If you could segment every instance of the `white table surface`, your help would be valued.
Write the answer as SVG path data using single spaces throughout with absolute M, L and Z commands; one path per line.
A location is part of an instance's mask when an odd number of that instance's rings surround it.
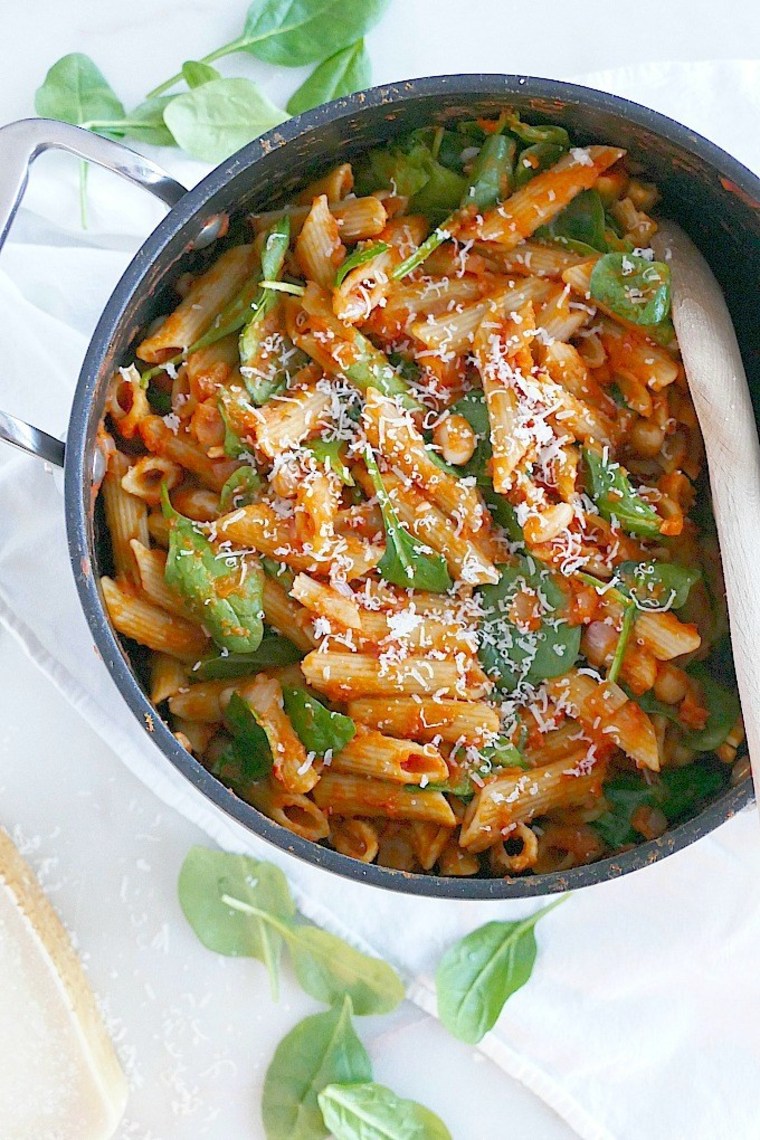
M 126 1118 L 118 1134 L 124 1140 L 248 1140 L 263 1137 L 258 1108 L 264 1072 L 277 1042 L 298 1019 L 314 1009 L 285 970 L 280 1004 L 272 1004 L 261 964 L 220 958 L 204 950 L 187 927 L 176 902 L 176 875 L 190 845 L 207 841 L 203 833 L 156 799 L 80 719 L 5 632 L 0 633 L 0 823 L 9 829 L 36 870 L 76 942 L 105 1009 L 132 1086 Z M 547 0 L 536 32 L 535 6 L 502 0 L 395 0 L 384 22 L 369 38 L 376 82 L 449 71 L 509 71 L 558 76 L 654 60 L 734 59 L 758 54 L 758 6 L 750 0 L 724 0 L 717 20 L 713 0 L 641 0 L 632 8 L 595 0 Z M 26 0 L 12 5 L 6 0 L 0 18 L 5 54 L 0 89 L 0 123 L 33 114 L 33 92 L 49 66 L 66 51 L 91 53 L 129 106 L 185 59 L 195 57 L 237 34 L 245 0 L 129 0 Z M 476 1140 L 506 1131 L 554 1140 L 575 1134 L 534 1096 L 472 1050 L 450 1039 L 438 1024 L 407 1003 L 394 1016 L 363 1020 L 359 1028 L 372 1053 L 377 1078 L 441 1113 L 457 1140 Z M 280 74 L 243 56 L 221 64 L 224 71 L 260 76 L 273 100 L 284 99 L 300 80 L 301 72 Z M 23 526 L 23 519 L 2 519 L 3 526 Z

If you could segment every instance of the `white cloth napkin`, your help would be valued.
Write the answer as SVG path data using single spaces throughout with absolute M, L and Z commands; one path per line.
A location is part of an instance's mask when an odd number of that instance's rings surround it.
M 760 973 L 756 966 L 760 935 L 760 834 L 755 813 L 750 810 L 683 852 L 636 874 L 580 892 L 539 926 L 540 959 L 531 982 L 515 995 L 480 1049 L 552 1106 L 586 1140 L 748 1137 L 758 1135 L 757 1086 L 760 1079 Z M 69 570 L 59 479 L 38 462 L 21 456 L 2 463 L 0 477 L 0 619 L 72 704 L 156 795 L 199 825 L 220 845 L 279 863 L 288 874 L 309 917 L 394 962 L 408 978 L 411 997 L 432 1014 L 436 1011 L 431 975 L 444 947 L 487 920 L 516 918 L 534 909 L 534 902 L 464 903 L 407 898 L 329 876 L 261 843 L 211 805 L 172 769 L 129 713 L 94 651 Z M 75 176 L 70 163 L 53 160 L 36 172 L 16 229 L 0 260 L 0 405 L 59 435 L 65 431 L 70 399 L 89 332 L 133 249 L 157 218 L 155 207 L 96 171 L 90 181 L 91 227 L 78 231 Z M 659 65 L 582 77 L 581 81 L 651 104 L 711 137 L 760 171 L 760 145 L 754 128 L 760 109 L 760 65 L 726 61 L 719 64 Z M 189 182 L 203 172 L 197 165 L 174 163 L 172 171 Z

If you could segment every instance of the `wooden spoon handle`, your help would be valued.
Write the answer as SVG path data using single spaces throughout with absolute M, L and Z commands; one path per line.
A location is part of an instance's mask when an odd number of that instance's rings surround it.
M 755 788 L 760 790 L 760 447 L 747 381 L 733 325 L 720 288 L 703 256 L 683 231 L 673 223 L 664 223 L 652 243 L 659 258 L 671 265 L 673 318 L 690 389 L 704 440 L 725 581 L 735 667 Z

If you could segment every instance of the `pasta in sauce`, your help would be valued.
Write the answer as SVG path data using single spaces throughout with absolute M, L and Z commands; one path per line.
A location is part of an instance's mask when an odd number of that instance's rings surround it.
M 657 193 L 616 146 L 575 146 L 561 126 L 526 124 L 508 108 L 497 118 L 423 129 L 328 172 L 284 208 L 246 218 L 246 228 L 202 274 L 179 280 L 174 310 L 153 324 L 113 383 L 103 428 L 110 458 L 101 494 L 114 557 L 102 591 L 115 630 L 150 650 L 150 697 L 184 746 L 234 792 L 286 828 L 359 860 L 443 875 L 512 875 L 566 869 L 654 837 L 700 808 L 740 769 L 741 721 L 735 693 L 722 685 L 727 638 L 716 540 L 701 488 L 702 446 L 669 314 L 669 270 L 651 251 Z

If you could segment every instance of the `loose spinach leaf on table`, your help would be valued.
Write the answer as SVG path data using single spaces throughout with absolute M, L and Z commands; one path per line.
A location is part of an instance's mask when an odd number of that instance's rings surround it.
M 362 38 L 379 20 L 387 7 L 389 0 L 318 0 L 254 0 L 248 11 L 243 31 L 239 37 L 207 54 L 200 62 L 209 63 L 235 52 L 247 52 L 269 63 L 289 67 L 299 67 L 334 55 Z M 158 95 L 171 88 L 183 77 L 179 72 L 155 88 L 150 95 Z
M 283 688 L 283 698 L 284 708 L 296 733 L 307 751 L 322 756 L 327 752 L 336 753 L 346 746 L 355 735 L 356 727 L 352 719 L 345 715 L 331 710 L 310 694 L 303 688 L 287 686 Z
M 194 522 L 175 511 L 170 502 L 165 483 L 162 487 L 162 503 L 164 515 L 170 520 L 170 538 L 164 578 L 170 588 L 175 590 L 198 621 L 202 623 L 217 644 L 231 652 L 249 653 L 259 648 L 263 635 L 263 581 L 261 569 L 250 560 L 245 563 L 246 571 L 243 576 L 240 558 L 229 560 L 219 554 Z
M 359 39 L 354 43 L 340 50 L 319 64 L 314 71 L 291 97 L 287 104 L 287 111 L 292 115 L 297 115 L 330 101 L 359 91 L 371 85 L 371 64 L 363 39 Z
M 203 62 L 191 60 L 184 63 L 182 67 L 182 77 L 190 90 L 194 89 L 207 83 L 222 77 L 219 71 L 208 64 Z
M 71 53 L 61 58 L 50 68 L 42 85 L 37 91 L 35 97 L 35 109 L 38 115 L 78 125 L 88 126 L 93 123 L 114 123 L 125 120 L 126 115 L 125 108 L 93 61 L 83 53 Z
M 329 1085 L 318 1094 L 318 1101 L 326 1127 L 337 1140 L 451 1140 L 451 1134 L 441 1119 L 430 1110 L 414 1101 L 402 1098 L 386 1087 L 373 1083 L 357 1083 L 344 1085 Z
M 249 79 L 242 78 L 220 78 L 205 83 L 172 99 L 164 111 L 164 119 L 178 145 L 193 157 L 212 163 L 219 163 L 259 135 L 283 122 L 288 116 L 272 104 Z
M 326 1012 L 304 1018 L 278 1045 L 265 1077 L 262 1101 L 262 1116 L 267 1140 L 321 1140 L 327 1133 L 317 1097 L 327 1085 L 371 1082 L 372 1072 L 370 1059 L 353 1028 L 351 1020 L 352 1007 L 350 998 L 346 997 L 342 1002 Z
M 435 978 L 439 1018 L 452 1035 L 470 1044 L 476 1044 L 495 1024 L 507 1000 L 530 979 L 535 962 L 537 951 L 534 928 L 539 919 L 559 905 L 568 896 L 564 896 L 524 919 L 516 922 L 492 921 L 472 932 L 449 948 L 440 961 Z
M 483 667 L 499 688 L 511 691 L 522 681 L 533 683 L 565 673 L 575 663 L 580 647 L 581 627 L 569 625 L 566 617 L 569 598 L 558 577 L 536 558 L 517 555 L 512 563 L 502 568 L 500 582 L 479 588 L 483 611 L 480 629 L 479 657 Z M 509 612 L 518 595 L 525 592 L 536 601 L 540 610 L 538 628 L 529 630 L 522 629 L 512 619 Z
M 227 956 L 247 956 L 259 959 L 268 968 L 273 994 L 277 991 L 279 964 L 283 943 L 281 934 L 269 924 L 252 915 L 245 915 L 231 908 L 221 900 L 223 896 L 231 895 L 285 922 L 290 922 L 296 911 L 285 876 L 272 864 L 260 862 L 249 857 L 198 847 L 191 848 L 183 864 L 178 881 L 179 901 L 186 918 L 199 939 L 208 949 Z
M 625 252 L 610 252 L 600 258 L 592 272 L 589 285 L 591 296 L 601 304 L 623 318 L 638 325 L 654 326 L 665 320 L 670 312 L 671 301 L 670 268 L 663 262 L 651 261 L 637 254 Z
M 588 492 L 603 518 L 609 521 L 614 518 L 623 529 L 631 534 L 652 538 L 660 534 L 660 519 L 653 507 L 637 494 L 626 472 L 619 464 L 588 448 L 584 448 L 582 452 L 588 483 Z
M 377 568 L 385 580 L 402 587 L 442 593 L 451 588 L 452 583 L 444 557 L 423 544 L 401 525 L 385 487 L 374 456 L 368 449 L 365 455 L 365 463 L 376 492 L 384 523 L 386 538 L 386 550 Z

